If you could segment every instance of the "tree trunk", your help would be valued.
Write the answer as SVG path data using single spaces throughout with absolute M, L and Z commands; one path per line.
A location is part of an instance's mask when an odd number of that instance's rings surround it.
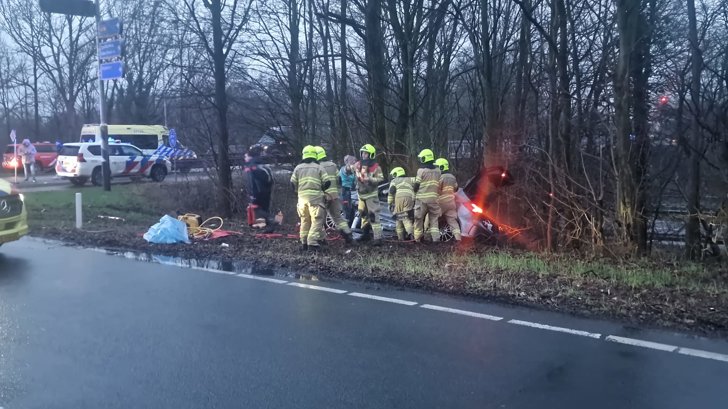
M 229 155 L 228 102 L 226 88 L 226 69 L 225 64 L 226 58 L 224 51 L 221 13 L 222 9 L 221 0 L 211 0 L 210 9 L 212 18 L 213 38 L 215 90 L 215 103 L 217 110 L 219 124 L 219 143 L 218 150 L 219 166 L 218 170 L 219 182 L 219 196 L 222 201 L 222 210 L 227 218 L 232 214 L 234 200 Z
M 365 28 L 366 32 L 365 51 L 367 66 L 368 83 L 373 124 L 373 135 L 376 142 L 381 147 L 387 147 L 387 139 L 385 118 L 386 78 L 386 69 L 384 53 L 384 42 L 381 24 L 381 19 L 382 5 L 381 0 L 370 0 L 366 2 L 365 11 Z
M 347 27 L 346 23 L 342 21 L 340 28 L 340 41 L 339 45 L 341 57 L 340 87 L 338 112 L 339 118 L 339 125 L 341 133 L 341 138 L 346 141 L 350 141 L 348 122 L 346 118 L 348 95 L 347 86 L 348 88 L 347 57 L 347 38 L 346 31 Z M 341 0 L 340 5 L 342 17 L 347 17 L 347 12 L 348 0 Z M 351 140 L 351 149 L 355 151 L 358 147 L 354 146 L 353 140 Z
M 518 45 L 518 64 L 516 72 L 515 86 L 516 90 L 516 105 L 514 121 L 517 127 L 516 136 L 516 144 L 519 145 L 525 143 L 526 123 L 523 119 L 525 114 L 527 96 L 526 85 L 526 79 L 530 74 L 530 53 L 531 31 L 530 32 L 531 23 L 522 12 L 520 23 L 520 31 Z M 530 0 L 524 0 L 523 7 L 529 13 L 531 13 L 531 4 Z
M 632 145 L 631 136 L 633 132 L 631 118 L 630 74 L 639 20 L 640 4 L 630 0 L 617 0 L 617 24 L 619 32 L 619 52 L 615 74 L 614 86 L 615 90 L 615 111 L 616 133 L 614 138 L 617 185 L 617 217 L 622 229 L 622 240 L 625 244 L 634 245 L 635 239 L 633 234 L 636 215 L 636 201 L 637 187 L 635 183 L 634 167 L 630 160 Z
M 304 138 L 302 114 L 302 90 L 299 81 L 298 75 L 300 60 L 300 46 L 299 42 L 300 22 L 299 6 L 297 0 L 289 0 L 290 25 L 289 32 L 291 40 L 288 69 L 288 91 L 291 104 L 291 110 L 293 133 L 295 141 L 301 146 L 307 144 Z
M 693 110 L 693 117 L 691 125 L 688 171 L 689 173 L 687 187 L 687 202 L 688 218 L 686 226 L 686 257 L 691 260 L 699 259 L 701 252 L 701 238 L 699 214 L 700 210 L 699 196 L 700 192 L 700 154 L 702 142 L 699 120 L 701 115 L 700 92 L 702 65 L 702 57 L 698 39 L 695 4 L 694 0 L 687 0 L 687 5 L 689 24 L 689 38 L 691 54 L 691 76 L 690 97 Z

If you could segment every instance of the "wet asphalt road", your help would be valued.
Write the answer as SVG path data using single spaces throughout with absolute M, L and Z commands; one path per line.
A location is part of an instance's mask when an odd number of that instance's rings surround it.
M 533 320 L 621 335 L 638 334 L 645 339 L 728 352 L 726 343 L 658 332 L 628 330 L 616 324 L 401 291 L 380 291 L 350 283 L 310 283 L 346 290 L 416 301 L 420 304 L 410 306 L 184 268 L 142 262 L 105 254 L 26 239 L 0 248 L 0 407 L 7 409 L 38 408 L 573 408 L 728 408 L 728 363 L 659 351 L 420 308 L 425 303 Z

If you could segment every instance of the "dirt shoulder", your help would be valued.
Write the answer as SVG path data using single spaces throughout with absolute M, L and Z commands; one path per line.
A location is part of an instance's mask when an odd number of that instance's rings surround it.
M 243 234 L 209 241 L 197 241 L 192 244 L 164 245 L 148 244 L 140 235 L 146 228 L 118 221 L 98 220 L 90 231 L 53 227 L 36 227 L 31 230 L 34 236 L 61 240 L 74 245 L 200 259 L 213 259 L 224 261 L 244 260 L 262 267 L 284 269 L 343 279 L 382 283 L 410 288 L 571 313 L 581 316 L 608 318 L 642 326 L 674 329 L 714 337 L 728 337 L 728 273 L 720 268 L 698 270 L 669 264 L 606 266 L 601 261 L 585 262 L 563 258 L 544 259 L 540 256 L 477 245 L 452 246 L 447 244 L 422 246 L 391 241 L 380 247 L 364 245 L 345 246 L 342 240 L 331 240 L 323 250 L 315 254 L 299 251 L 297 240 L 289 238 L 259 238 L 251 228 L 230 222 L 225 227 Z M 290 227 L 285 233 L 294 233 Z

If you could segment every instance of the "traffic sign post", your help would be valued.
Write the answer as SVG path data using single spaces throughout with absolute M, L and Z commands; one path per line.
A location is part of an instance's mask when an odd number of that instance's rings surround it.
M 108 145 L 108 128 L 106 123 L 105 106 L 105 91 L 104 81 L 122 79 L 124 74 L 123 55 L 123 39 L 121 38 L 123 27 L 121 20 L 117 18 L 102 21 L 100 17 L 100 9 L 99 0 L 92 1 L 86 0 L 39 0 L 39 4 L 42 11 L 50 13 L 56 13 L 68 15 L 95 17 L 97 32 L 96 40 L 98 55 L 99 116 L 100 116 L 97 138 L 101 143 L 101 148 L 104 161 L 102 165 L 102 169 L 104 190 L 111 191 L 110 181 L 109 150 Z

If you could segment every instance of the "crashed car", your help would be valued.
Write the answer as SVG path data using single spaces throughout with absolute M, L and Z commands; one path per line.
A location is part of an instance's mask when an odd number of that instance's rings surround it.
M 497 223 L 486 215 L 495 190 L 504 187 L 512 185 L 514 182 L 512 174 L 502 166 L 494 166 L 481 169 L 478 174 L 468 180 L 463 187 L 458 190 L 455 196 L 459 221 L 461 229 L 462 237 L 495 242 L 501 238 L 501 232 Z M 440 219 L 441 240 L 448 240 L 452 239 L 452 233 L 447 225 Z
M 494 166 L 481 169 L 478 174 L 470 178 L 456 193 L 455 198 L 462 237 L 466 238 L 495 243 L 502 238 L 502 234 L 497 223 L 486 215 L 495 190 L 512 185 L 514 181 L 512 174 L 502 166 Z M 389 183 L 383 183 L 378 187 L 379 197 L 381 204 L 380 218 L 384 231 L 394 231 L 395 221 L 388 209 L 387 198 Z M 439 221 L 441 236 L 441 241 L 450 241 L 454 236 L 447 224 L 442 217 Z M 355 212 L 354 220 L 350 221 L 352 230 L 359 233 L 360 223 L 359 212 Z M 336 226 L 331 217 L 327 215 L 326 224 L 327 230 L 335 232 Z M 358 197 L 356 192 L 352 192 L 352 203 L 355 208 L 358 204 Z

